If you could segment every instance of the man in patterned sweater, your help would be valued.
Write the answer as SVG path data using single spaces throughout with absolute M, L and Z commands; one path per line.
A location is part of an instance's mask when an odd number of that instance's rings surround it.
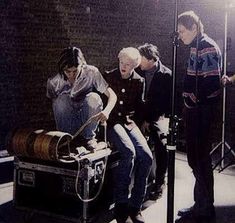
M 183 93 L 185 109 L 185 116 L 187 151 L 188 164 L 192 169 L 195 178 L 194 195 L 194 205 L 189 208 L 180 210 L 178 213 L 179 218 L 175 222 L 184 222 L 189 219 L 195 219 L 199 222 L 202 222 L 214 219 L 215 215 L 214 202 L 214 191 L 213 187 L 214 183 L 212 166 L 211 163 L 209 137 L 210 128 L 216 108 L 217 102 L 219 101 L 220 87 L 221 63 L 221 53 L 217 44 L 209 37 L 204 33 L 203 26 L 198 16 L 192 11 L 187 11 L 178 16 L 178 27 L 179 37 L 184 44 L 190 46 L 190 53 L 187 65 L 187 72 L 184 79 L 184 91 Z

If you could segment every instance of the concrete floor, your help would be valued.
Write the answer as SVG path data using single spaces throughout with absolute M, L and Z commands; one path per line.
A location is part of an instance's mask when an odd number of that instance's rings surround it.
M 219 173 L 216 169 L 214 172 L 215 182 L 215 193 L 216 223 L 235 223 L 235 166 L 231 166 Z M 30 216 L 23 211 L 16 210 L 13 205 L 12 199 L 13 199 L 13 182 L 7 182 L 9 183 L 0 184 L 0 223 L 27 223 L 31 222 L 38 223 L 61 223 L 70 222 L 70 219 L 63 219 L 36 213 L 35 213 Z M 175 188 L 175 203 L 174 207 L 175 209 L 174 213 L 175 217 L 178 209 L 191 206 L 193 202 L 192 195 L 192 191 L 194 180 L 191 171 L 187 164 L 185 153 L 177 152 L 176 155 Z M 147 223 L 163 223 L 167 222 L 166 218 L 167 212 L 167 188 L 163 194 L 162 198 L 155 202 L 151 201 L 146 201 L 144 205 L 148 206 L 142 213 Z M 110 223 L 117 223 L 113 219 Z

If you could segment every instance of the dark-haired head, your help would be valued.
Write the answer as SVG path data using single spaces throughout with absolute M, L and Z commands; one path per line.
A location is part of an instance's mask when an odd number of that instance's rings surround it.
M 80 65 L 86 64 L 86 62 L 82 52 L 79 48 L 75 47 L 68 47 L 61 52 L 60 57 L 58 63 L 58 68 L 60 75 L 62 75 L 66 81 L 67 79 L 67 78 L 64 72 L 65 69 L 73 67 L 77 67 Z
M 194 25 L 197 27 L 198 33 L 199 34 L 203 34 L 204 32 L 204 27 L 200 19 L 197 14 L 193 11 L 186 11 L 182 13 L 178 16 L 178 25 L 183 25 L 186 29 L 191 30 L 192 30 Z
M 158 47 L 152 44 L 146 43 L 143 45 L 138 47 L 138 51 L 139 50 L 141 56 L 143 56 L 149 60 L 159 61 L 158 60 L 160 55 L 159 54 Z

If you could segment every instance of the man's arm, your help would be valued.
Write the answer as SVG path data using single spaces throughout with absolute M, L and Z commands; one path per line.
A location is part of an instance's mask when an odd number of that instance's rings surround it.
M 106 91 L 104 93 L 107 97 L 108 99 L 106 107 L 101 112 L 95 116 L 95 118 L 97 121 L 104 122 L 108 120 L 110 112 L 111 112 L 115 105 L 117 100 L 117 97 L 114 91 L 109 87 L 108 87 Z
M 104 93 L 108 98 L 107 104 L 103 111 L 102 112 L 107 115 L 107 119 L 108 118 L 110 113 L 114 107 L 116 103 L 117 99 L 117 97 L 114 91 L 109 87 L 108 87 L 106 91 Z
M 217 98 L 220 93 L 221 85 L 220 86 L 221 70 L 221 55 L 220 51 L 215 47 L 217 46 L 210 46 L 206 47 L 200 51 L 199 50 L 199 54 L 203 54 L 199 57 L 199 60 L 197 61 L 201 61 L 198 66 L 198 100 L 204 103 L 208 100 L 212 100 L 215 98 Z
M 55 90 L 55 87 L 53 86 L 51 78 L 50 77 L 47 81 L 47 85 L 46 96 L 51 99 L 53 99 L 57 97 Z

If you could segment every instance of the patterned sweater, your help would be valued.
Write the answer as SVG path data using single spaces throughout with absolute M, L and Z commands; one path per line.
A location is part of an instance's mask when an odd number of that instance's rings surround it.
M 222 62 L 221 53 L 219 48 L 217 44 L 209 37 L 205 34 L 204 34 L 198 38 L 198 53 L 197 50 L 197 39 L 196 37 L 190 46 L 190 56 L 187 63 L 187 73 L 184 79 L 184 90 L 183 94 L 184 100 L 186 107 L 195 107 L 197 103 L 198 105 L 203 104 L 207 104 L 217 100 L 220 93 L 220 86 L 221 66 Z

